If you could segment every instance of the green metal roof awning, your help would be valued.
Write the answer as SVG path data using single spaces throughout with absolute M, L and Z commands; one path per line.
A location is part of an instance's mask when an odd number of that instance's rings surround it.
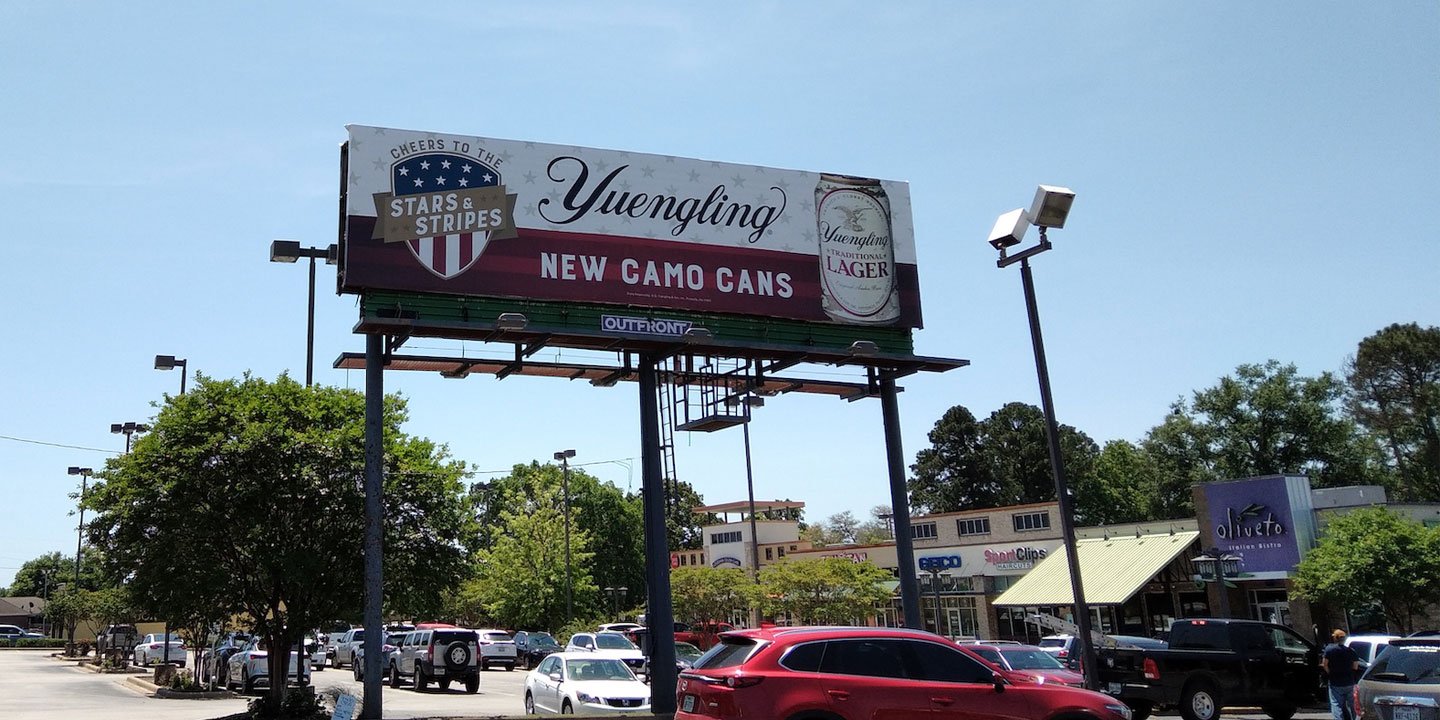
M 1199 535 L 1198 531 L 1182 531 L 1171 534 L 1165 534 L 1081 540 L 1076 543 L 1086 602 L 1091 605 L 1122 605 L 1179 555 L 1191 550 Z M 1041 606 L 1073 604 L 1066 548 L 1062 546 L 1045 558 L 1010 588 L 991 603 L 998 606 Z

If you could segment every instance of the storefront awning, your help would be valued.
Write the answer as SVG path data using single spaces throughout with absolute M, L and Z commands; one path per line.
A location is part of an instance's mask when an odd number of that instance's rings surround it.
M 1188 551 L 1199 552 L 1192 548 L 1200 534 L 1196 531 L 1183 531 L 1170 534 L 1100 538 L 1077 541 L 1077 549 L 1086 602 L 1091 605 L 1122 605 L 1180 554 Z M 1062 546 L 1045 558 L 1010 588 L 991 603 L 998 606 L 1044 606 L 1073 604 L 1066 547 Z

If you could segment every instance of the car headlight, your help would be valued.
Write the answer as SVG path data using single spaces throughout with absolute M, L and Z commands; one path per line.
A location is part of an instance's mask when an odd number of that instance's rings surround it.
M 1131 709 L 1128 705 L 1121 703 L 1107 703 L 1104 707 L 1108 710 L 1119 716 L 1125 720 L 1131 720 L 1133 713 Z
M 582 691 L 577 693 L 577 698 L 581 703 L 598 704 L 603 704 L 603 700 L 598 697 Z

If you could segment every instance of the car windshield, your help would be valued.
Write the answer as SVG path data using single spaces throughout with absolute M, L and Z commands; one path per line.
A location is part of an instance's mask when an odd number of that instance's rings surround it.
M 636 680 L 633 674 L 623 662 L 613 659 L 574 659 L 567 662 L 568 675 L 570 679 L 578 681 L 593 681 Z
M 482 635 L 486 641 L 499 642 L 512 641 L 513 639 L 509 634 L 502 632 L 487 632 Z
M 398 632 L 394 633 L 390 633 L 387 637 L 385 642 L 391 645 L 398 646 L 407 633 L 403 632 Z
M 356 629 L 351 635 L 351 641 L 362 641 L 364 638 L 364 630 Z
M 675 642 L 675 653 L 677 658 L 691 660 L 700 657 L 703 653 L 698 647 L 690 643 L 682 642 Z
M 1064 669 L 1063 665 L 1051 654 L 1042 650 L 1026 649 L 1001 649 L 1000 651 L 1010 668 L 1016 670 L 1023 670 L 1038 669 L 1043 670 Z
M 1392 645 L 1386 649 L 1365 674 L 1364 679 L 1380 682 L 1425 685 L 1440 685 L 1440 645 Z
M 596 646 L 601 649 L 631 650 L 637 649 L 635 645 L 621 635 L 610 633 L 600 633 L 595 636 Z
M 536 633 L 529 636 L 529 644 L 534 647 L 559 647 L 558 643 L 551 635 L 543 633 Z
M 1062 638 L 1045 638 L 1040 641 L 1039 646 L 1049 648 L 1063 648 L 1066 644 L 1066 639 Z

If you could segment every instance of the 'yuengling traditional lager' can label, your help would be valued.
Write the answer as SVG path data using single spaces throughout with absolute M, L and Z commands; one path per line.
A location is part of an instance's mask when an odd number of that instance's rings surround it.
M 822 173 L 815 191 L 819 252 L 822 309 L 829 317 L 842 322 L 880 324 L 892 323 L 899 318 L 900 310 L 889 200 L 879 180 Z

